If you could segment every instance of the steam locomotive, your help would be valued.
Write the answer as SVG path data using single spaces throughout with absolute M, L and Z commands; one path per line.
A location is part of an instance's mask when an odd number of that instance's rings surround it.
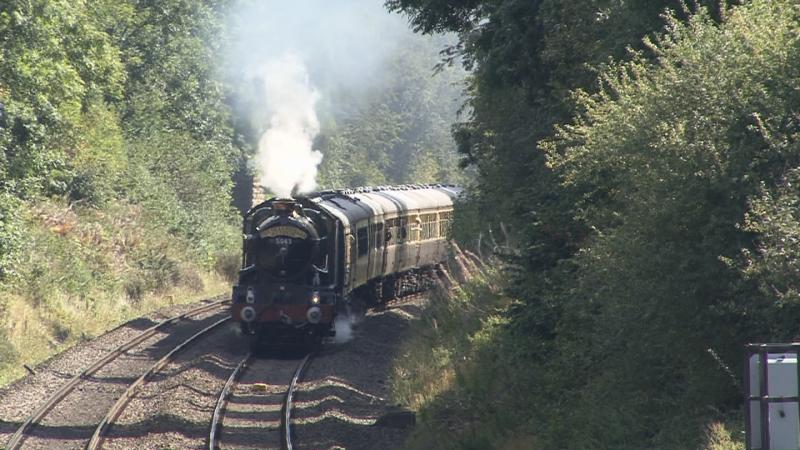
M 293 198 L 273 198 L 251 208 L 244 217 L 242 268 L 232 294 L 232 319 L 240 323 L 242 332 L 255 346 L 290 341 L 318 345 L 325 336 L 335 336 L 335 318 L 357 301 L 368 305 L 386 301 L 418 287 L 423 270 L 443 261 L 447 255 L 446 238 L 452 221 L 453 201 L 462 190 L 454 185 L 406 185 L 319 192 Z

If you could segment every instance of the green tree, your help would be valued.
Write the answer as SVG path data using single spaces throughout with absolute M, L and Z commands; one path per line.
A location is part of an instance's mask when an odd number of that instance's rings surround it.
M 459 104 L 463 72 L 451 66 L 434 75 L 434 67 L 442 41 L 417 39 L 405 40 L 381 72 L 384 78 L 354 102 L 356 107 L 325 125 L 317 143 L 324 155 L 321 171 L 321 185 L 331 188 L 370 185 L 435 182 L 460 182 L 466 178 L 457 170 L 457 155 L 454 142 L 450 134 L 450 125 L 455 119 Z
M 233 171 L 238 166 L 242 150 L 235 145 L 232 129 L 232 115 L 226 103 L 227 91 L 215 66 L 225 45 L 227 2 L 207 2 L 192 0 L 136 2 L 126 9 L 121 20 L 114 20 L 118 9 L 112 9 L 107 13 L 126 71 L 125 100 L 120 106 L 120 119 L 129 144 L 127 148 L 129 161 L 137 166 L 128 170 L 129 178 L 120 184 L 126 196 L 151 204 L 156 217 L 177 234 L 188 239 L 204 258 L 231 245 L 233 238 L 232 228 L 218 226 L 235 224 L 235 215 L 230 205 Z
M 575 217 L 572 204 L 577 200 L 563 190 L 538 147 L 538 141 L 551 136 L 555 124 L 568 121 L 575 105 L 569 92 L 575 89 L 595 90 L 596 70 L 610 58 L 625 58 L 628 47 L 641 48 L 641 38 L 660 30 L 664 24 L 660 14 L 668 7 L 678 10 L 684 18 L 688 14 L 680 1 L 641 2 L 635 3 L 612 0 L 565 1 L 561 0 L 448 1 L 390 0 L 386 2 L 388 9 L 406 14 L 416 30 L 422 33 L 454 32 L 460 36 L 458 44 L 447 49 L 453 63 L 458 56 L 472 72 L 468 92 L 466 120 L 456 125 L 454 132 L 464 166 L 475 166 L 478 176 L 472 199 L 480 208 L 497 211 L 487 223 L 497 231 L 501 221 L 508 225 L 523 251 L 514 262 L 520 266 L 524 275 L 514 283 L 517 294 L 534 303 L 540 302 L 540 287 L 548 284 L 549 276 L 531 276 L 548 270 L 576 252 L 588 231 Z M 699 2 L 716 6 L 720 2 Z M 535 314 L 551 316 L 543 311 Z
M 707 351 L 711 349 L 738 369 L 742 346 L 746 341 L 794 338 L 798 325 L 793 294 L 794 284 L 786 278 L 797 269 L 784 255 L 798 226 L 791 207 L 798 198 L 787 190 L 800 160 L 794 118 L 798 99 L 798 69 L 793 57 L 800 43 L 799 17 L 791 2 L 755 1 L 730 11 L 721 26 L 701 12 L 684 24 L 674 17 L 668 21 L 669 34 L 649 44 L 650 57 L 610 66 L 603 74 L 604 90 L 595 95 L 579 93 L 576 100 L 583 112 L 572 124 L 559 127 L 556 137 L 545 142 L 550 161 L 578 202 L 576 209 L 593 233 L 575 259 L 570 282 L 557 297 L 564 307 L 557 347 L 562 358 L 587 355 L 583 371 L 569 368 L 566 358 L 557 372 L 573 374 L 571 384 L 584 386 L 575 396 L 576 407 L 562 426 L 580 436 L 593 437 L 570 448 L 673 448 L 697 438 L 696 428 L 686 426 L 708 416 L 708 404 L 722 410 L 739 404 L 741 392 Z M 745 252 L 744 274 L 733 262 Z M 629 394 L 612 400 L 618 391 Z M 759 287 L 742 275 L 759 281 Z
M 167 223 L 188 219 L 187 226 L 175 227 L 174 231 L 204 249 L 210 241 L 223 245 L 218 220 L 230 225 L 234 217 L 229 206 L 230 179 L 242 152 L 234 144 L 225 90 L 214 67 L 226 38 L 224 27 L 228 3 L 181 0 L 162 2 L 132 2 L 124 0 L 78 1 L 11 1 L 0 4 L 0 103 L 3 112 L 0 121 L 0 194 L 10 199 L 0 207 L 4 243 L 0 249 L 3 271 L 9 271 L 18 225 L 7 205 L 15 204 L 12 197 L 30 199 L 40 195 L 55 195 L 101 207 L 107 200 L 151 198 L 157 192 L 176 198 L 175 208 L 156 211 Z M 139 181 L 147 179 L 171 189 L 143 193 Z
M 699 447 L 702 424 L 723 419 L 741 405 L 739 390 L 708 349 L 738 371 L 743 341 L 792 338 L 797 327 L 794 253 L 787 244 L 795 241 L 797 228 L 793 182 L 798 161 L 796 138 L 797 69 L 791 56 L 797 52 L 798 18 L 793 2 L 753 1 L 735 8 L 719 2 L 701 2 L 695 11 L 678 2 L 564 1 L 437 1 L 397 0 L 386 3 L 392 9 L 407 14 L 420 32 L 456 31 L 462 38 L 449 54 L 462 56 L 472 72 L 466 120 L 454 129 L 464 164 L 477 168 L 478 186 L 461 217 L 471 216 L 497 230 L 499 221 L 509 226 L 513 243 L 507 257 L 512 278 L 508 291 L 525 301 L 510 308 L 508 330 L 499 339 L 501 361 L 524 357 L 528 367 L 517 374 L 532 391 L 524 433 L 535 435 L 535 448 L 615 449 Z
M 4 106 L 4 116 L 0 136 L 4 155 L 1 161 L 3 188 L 13 192 L 29 194 L 43 188 L 51 192 L 64 192 L 69 181 L 68 160 L 81 152 L 83 144 L 78 133 L 86 109 L 101 106 L 104 99 L 121 97 L 124 75 L 117 51 L 106 34 L 98 26 L 85 2 L 50 1 L 9 1 L 0 5 L 0 41 L 2 45 L 2 57 L 0 61 L 0 101 Z

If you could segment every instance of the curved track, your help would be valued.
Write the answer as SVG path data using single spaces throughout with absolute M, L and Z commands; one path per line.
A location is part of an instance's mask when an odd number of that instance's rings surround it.
M 282 441 L 282 447 L 286 450 L 292 450 L 293 448 L 291 434 L 291 422 L 292 400 L 297 383 L 300 377 L 307 366 L 312 354 L 307 354 L 299 364 L 288 388 L 284 402 L 283 408 L 282 425 L 281 427 L 283 436 Z
M 212 417 L 208 443 L 209 450 L 214 450 L 217 448 L 218 434 L 222 417 L 224 412 L 224 406 L 230 394 L 233 385 L 238 378 L 242 370 L 253 355 L 249 352 L 236 367 L 227 380 L 218 398 Z
M 136 393 L 140 386 L 144 384 L 148 378 L 166 365 L 179 352 L 199 338 L 207 334 L 218 327 L 229 321 L 231 317 L 225 317 L 193 335 L 174 348 L 167 354 L 157 361 L 147 372 L 142 375 L 132 384 L 127 388 L 123 394 L 111 408 L 97 427 L 85 449 L 88 450 L 96 450 L 100 445 L 103 435 L 109 426 L 120 413 L 127 403 Z
M 118 358 L 171 324 L 212 311 L 229 303 L 229 300 L 220 300 L 198 307 L 179 315 L 164 320 L 145 330 L 96 361 L 91 365 L 65 383 L 31 414 L 19 427 L 6 444 L 5 449 L 10 450 L 15 450 L 21 447 L 28 431 L 39 423 L 46 415 L 81 383 Z
M 238 410 L 237 415 L 246 415 L 249 426 L 242 434 L 253 435 L 246 441 L 231 442 L 231 446 L 249 448 L 279 448 L 285 450 L 293 450 L 291 419 L 293 406 L 292 401 L 297 384 L 313 355 L 308 354 L 298 362 L 275 359 L 257 360 L 253 366 L 260 365 L 265 367 L 249 367 L 253 357 L 249 353 L 236 367 L 229 377 L 218 398 L 211 422 L 208 443 L 209 450 L 221 449 L 220 441 L 224 441 L 222 423 L 225 418 L 225 406 L 230 400 L 246 406 L 246 411 Z M 250 396 L 243 386 L 234 386 L 243 373 L 247 367 L 250 381 L 264 380 L 268 377 L 275 380 L 271 385 L 263 384 L 266 388 L 262 397 L 266 399 L 262 402 L 245 398 Z M 277 420 L 273 417 L 272 398 L 282 392 L 279 408 L 276 403 L 274 410 L 278 409 L 281 417 Z M 286 384 L 274 384 L 283 376 Z M 235 387 L 240 388 L 238 393 L 231 394 Z M 229 437 L 237 434 L 232 432 Z M 286 363 L 296 363 L 290 366 Z M 257 428 L 251 425 L 258 424 Z M 291 379 L 287 378 L 291 373 Z
M 26 447 L 45 448 L 58 444 L 63 448 L 65 439 L 69 448 L 83 447 L 94 450 L 102 445 L 124 446 L 116 430 L 110 432 L 112 423 L 118 423 L 131 410 L 130 401 L 139 395 L 142 388 L 154 381 L 153 375 L 164 371 L 167 364 L 171 364 L 177 354 L 213 330 L 230 321 L 229 317 L 220 318 L 219 312 L 229 301 L 216 301 L 160 322 L 141 332 L 100 359 L 64 384 L 30 415 L 7 443 L 6 449 L 18 449 L 24 443 Z M 220 384 L 227 379 L 218 396 L 211 396 L 209 407 L 214 408 L 207 444 L 209 449 L 216 449 L 223 443 L 226 448 L 270 448 L 293 449 L 293 400 L 298 383 L 313 356 L 309 354 L 301 359 L 267 358 L 253 358 L 249 352 L 243 359 L 240 352 L 227 368 L 232 372 L 219 375 Z M 71 430 L 62 426 L 64 413 L 73 414 L 85 404 L 95 409 L 88 418 L 81 419 L 85 425 L 68 425 L 75 430 L 71 435 L 54 435 L 63 442 L 52 442 L 52 429 Z M 125 381 L 114 391 L 106 391 L 99 402 L 85 395 L 88 388 L 97 383 L 119 383 Z M 409 293 L 382 305 L 379 309 L 394 309 L 423 293 Z M 182 324 L 176 328 L 164 328 L 191 317 L 193 324 Z M 138 366 L 131 366 L 126 358 L 136 358 Z M 159 332 L 165 336 L 147 341 Z M 123 361 L 109 364 L 124 355 Z M 227 407 L 231 409 L 226 418 Z

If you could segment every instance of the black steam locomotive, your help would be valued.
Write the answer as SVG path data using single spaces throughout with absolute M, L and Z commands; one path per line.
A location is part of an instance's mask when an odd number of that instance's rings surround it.
M 255 206 L 245 215 L 243 227 L 244 236 L 242 266 L 238 282 L 233 288 L 232 319 L 241 323 L 242 332 L 256 343 L 277 343 L 301 338 L 308 343 L 319 343 L 323 337 L 335 335 L 334 318 L 357 299 L 370 303 L 381 302 L 404 293 L 423 269 L 444 261 L 447 255 L 446 237 L 452 220 L 453 200 L 461 191 L 453 185 L 415 185 L 320 192 L 289 199 L 273 198 Z

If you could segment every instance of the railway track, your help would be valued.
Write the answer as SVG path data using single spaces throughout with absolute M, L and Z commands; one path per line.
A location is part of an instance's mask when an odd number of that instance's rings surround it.
M 229 377 L 219 395 L 212 417 L 210 428 L 208 443 L 209 450 L 214 450 L 217 448 L 218 434 L 226 402 L 231 393 L 231 389 L 241 373 L 243 369 L 252 357 L 252 353 L 248 353 L 239 363 Z
M 19 427 L 6 444 L 5 450 L 14 450 L 21 448 L 30 431 L 36 427 L 48 413 L 58 405 L 83 382 L 88 380 L 102 369 L 110 364 L 134 348 L 168 327 L 181 321 L 202 315 L 228 305 L 229 300 L 220 300 L 193 309 L 162 321 L 143 331 L 98 360 L 65 383 L 32 413 Z M 229 320 L 226 316 L 181 343 L 165 356 L 160 359 L 154 366 L 127 388 L 115 404 L 116 412 L 110 411 L 99 425 L 90 442 L 98 440 L 110 421 L 132 395 L 136 388 L 143 383 L 145 379 L 168 361 L 174 355 L 195 339 Z
M 291 427 L 291 416 L 293 404 L 293 395 L 300 377 L 305 369 L 312 354 L 307 354 L 299 364 L 288 387 L 283 407 L 282 424 L 281 428 L 282 432 L 282 446 L 284 450 L 293 450 Z
M 292 368 L 291 379 L 281 393 L 280 416 L 279 423 L 271 416 L 278 408 L 263 408 L 260 412 L 255 406 L 250 409 L 251 423 L 261 422 L 261 430 L 246 429 L 243 434 L 253 434 L 248 438 L 234 438 L 231 447 L 254 448 L 279 448 L 283 450 L 292 450 L 294 446 L 292 439 L 292 423 L 293 399 L 297 384 L 313 356 L 310 352 Z M 208 450 L 219 450 L 225 441 L 223 437 L 223 422 L 225 418 L 226 406 L 231 402 L 231 398 L 243 397 L 248 394 L 242 390 L 235 394 L 236 386 L 248 383 L 237 383 L 246 371 L 249 376 L 249 383 L 271 387 L 274 392 L 264 392 L 274 397 L 279 389 L 277 383 L 261 383 L 270 377 L 275 381 L 287 378 L 286 361 L 278 360 L 254 360 L 251 352 L 244 356 L 230 374 L 217 399 L 210 425 L 208 439 Z M 387 310 L 401 307 L 418 300 L 429 293 L 425 290 L 406 294 L 389 301 L 377 308 L 379 310 Z M 279 443 L 272 437 L 271 447 L 268 435 L 273 434 L 280 433 Z M 251 365 L 263 366 L 263 369 L 247 366 Z M 233 430 L 238 427 L 228 427 Z M 237 413 L 242 414 L 241 408 Z
M 89 450 L 95 450 L 99 448 L 104 434 L 113 421 L 114 421 L 131 398 L 135 395 L 137 391 L 146 381 L 150 377 L 166 365 L 176 354 L 184 349 L 199 338 L 206 335 L 217 328 L 230 320 L 230 317 L 226 317 L 217 321 L 193 335 L 174 348 L 167 354 L 160 359 L 146 372 L 137 379 L 133 384 L 129 385 L 121 397 L 115 403 L 96 428 L 89 442 L 84 449 Z
M 260 430 L 251 427 L 245 434 L 251 434 L 250 438 L 236 439 L 231 446 L 243 446 L 249 448 L 279 448 L 283 450 L 293 450 L 291 417 L 293 408 L 293 397 L 298 383 L 313 354 L 308 354 L 298 362 L 281 360 L 263 360 L 257 361 L 256 367 L 248 367 L 252 360 L 252 355 L 248 354 L 240 362 L 231 374 L 220 393 L 211 421 L 208 442 L 209 450 L 219 449 L 224 441 L 222 437 L 222 423 L 225 418 L 226 404 L 239 398 L 241 404 L 248 404 L 249 423 L 257 423 L 261 425 Z M 234 399 L 230 399 L 235 384 L 245 370 L 248 370 L 249 381 L 264 380 L 268 375 L 278 381 L 284 375 L 292 374 L 286 385 L 271 384 L 263 383 L 258 385 L 265 387 L 263 401 L 245 399 L 249 393 L 243 389 L 233 395 Z M 275 420 L 274 412 L 280 412 L 279 420 Z M 277 407 L 277 397 L 280 397 L 280 408 Z M 258 364 L 267 370 L 259 370 Z M 231 429 L 243 428 L 235 426 Z M 243 412 L 240 407 L 239 414 Z M 293 369 L 290 373 L 287 369 Z
M 159 390 L 151 383 L 170 371 L 165 368 L 177 361 L 177 354 L 231 319 L 220 314 L 229 301 L 216 301 L 162 321 L 139 333 L 62 385 L 22 423 L 8 442 L 5 449 L 32 448 L 78 448 L 95 449 L 108 446 L 122 448 L 130 444 L 130 411 L 143 411 L 133 405 L 153 400 L 144 391 Z M 293 398 L 297 384 L 312 357 L 308 355 L 301 359 L 255 358 L 249 353 L 244 358 L 240 352 L 228 360 L 227 371 L 216 376 L 220 384 L 210 391 L 208 407 L 214 410 L 207 442 L 209 448 L 270 448 L 293 449 Z M 418 292 L 404 295 L 384 305 L 382 309 L 393 309 L 426 294 Z M 191 324 L 173 329 L 170 326 L 191 318 L 197 319 Z M 111 364 L 125 354 L 124 361 Z M 197 352 L 199 347 L 195 344 L 191 353 Z M 78 425 L 74 424 L 76 416 L 80 416 Z M 158 333 L 157 340 L 147 341 Z M 219 389 L 226 376 L 228 381 Z M 232 411 L 225 410 L 230 404 Z M 105 369 L 110 364 L 114 367 Z

